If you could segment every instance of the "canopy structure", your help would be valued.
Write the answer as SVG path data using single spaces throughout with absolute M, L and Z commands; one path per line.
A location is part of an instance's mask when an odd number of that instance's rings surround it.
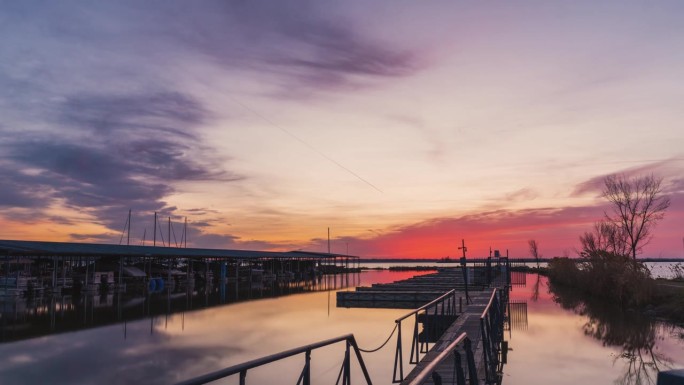
M 244 260 L 255 259 L 317 259 L 324 260 L 347 259 L 358 259 L 358 257 L 352 256 L 304 251 L 279 252 L 246 250 L 220 249 L 186 248 L 122 245 L 85 243 L 52 242 L 11 240 L 0 240 L 0 255 L 27 257 L 77 257 L 81 256 L 92 257 L 159 257 L 163 258 L 238 259 Z

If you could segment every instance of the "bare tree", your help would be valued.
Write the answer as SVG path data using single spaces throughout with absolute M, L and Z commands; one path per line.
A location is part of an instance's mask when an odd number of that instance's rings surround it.
M 581 255 L 588 257 L 596 254 L 601 251 L 605 251 L 621 255 L 627 254 L 627 246 L 626 233 L 623 229 L 612 222 L 604 220 L 594 223 L 593 232 L 586 232 L 580 236 L 580 242 L 582 246 Z
M 537 267 L 539 267 L 539 261 L 542 256 L 539 252 L 538 249 L 538 244 L 536 240 L 532 239 L 533 240 L 528 240 L 528 242 L 530 253 L 537 263 Z
M 626 250 L 635 259 L 638 252 L 649 242 L 652 236 L 651 232 L 654 227 L 663 217 L 670 204 L 670 199 L 663 194 L 661 186 L 662 178 L 656 178 L 652 175 L 632 178 L 622 175 L 615 175 L 606 177 L 603 195 L 612 204 L 612 211 L 605 213 L 606 220 L 611 223 L 620 231 L 624 232 Z

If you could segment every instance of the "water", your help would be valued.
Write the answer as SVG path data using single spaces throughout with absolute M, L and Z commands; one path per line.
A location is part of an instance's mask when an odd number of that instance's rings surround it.
M 328 338 L 353 333 L 362 348 L 375 348 L 385 340 L 394 326 L 394 320 L 409 311 L 400 309 L 345 309 L 335 307 L 335 292 L 320 291 L 247 301 L 146 318 L 70 332 L 47 334 L 34 338 L 0 344 L 0 384 L 167 384 L 256 358 Z M 572 296 L 553 296 L 544 277 L 527 274 L 522 276 L 525 284 L 514 287 L 511 295 L 514 320 L 508 339 L 513 350 L 509 352 L 504 381 L 504 385 L 549 383 L 568 384 L 635 383 L 634 374 L 649 371 L 655 357 L 659 368 L 684 368 L 684 330 L 653 322 L 633 314 L 628 316 L 590 307 L 573 309 L 577 302 Z M 248 384 L 295 384 L 305 361 L 303 355 L 248 372 Z M 315 384 L 334 383 L 342 361 L 343 344 L 312 353 L 312 375 Z M 391 384 L 396 337 L 377 353 L 363 355 L 375 384 Z M 374 282 L 389 282 L 410 277 L 416 272 L 368 271 L 352 277 L 353 285 L 367 285 Z M 93 306 L 89 309 L 95 319 L 114 316 Z M 355 383 L 362 383 L 358 366 L 352 368 Z M 410 333 L 404 332 L 404 346 L 410 346 Z M 53 316 L 58 332 L 60 328 L 60 313 Z M 235 377 L 220 383 L 235 384 L 239 380 Z M 631 376 L 626 383 L 617 381 Z M 39 318 L 47 322 L 51 317 Z M 4 312 L 3 317 L 13 316 Z
M 394 326 L 394 320 L 408 311 L 392 309 L 354 309 L 336 308 L 336 290 L 315 292 L 260 299 L 143 319 L 72 332 L 52 334 L 26 340 L 0 344 L 0 384 L 132 384 L 168 384 L 281 351 L 353 332 L 361 348 L 376 348 L 388 337 Z M 296 383 L 305 358 L 302 355 L 249 372 L 249 384 L 277 383 Z M 323 383 L 334 383 L 344 355 L 344 344 L 338 345 L 312 353 L 312 377 Z M 389 379 L 392 374 L 394 340 L 383 349 L 366 359 L 372 378 Z M 414 276 L 416 272 L 371 271 L 355 275 L 351 280 L 358 285 L 367 285 L 374 282 L 389 282 Z M 353 369 L 356 384 L 361 379 L 359 367 L 355 365 Z M 108 317 L 94 309 L 93 318 Z M 63 327 L 56 312 L 57 331 Z M 86 311 L 87 324 L 96 323 Z M 235 377 L 221 383 L 238 383 Z M 37 318 L 47 323 L 50 317 Z M 4 335 L 13 333 L 5 328 Z M 13 316 L 5 312 L 4 317 Z
M 510 344 L 509 362 L 504 369 L 505 376 L 504 385 L 550 384 L 624 384 L 655 383 L 655 369 L 684 368 L 684 329 L 654 321 L 638 313 L 624 314 L 603 304 L 582 304 L 572 293 L 550 292 L 547 278 L 527 273 L 525 286 L 514 287 L 510 298 L 513 306 L 519 310 L 526 309 L 526 322 L 518 322 L 508 337 Z

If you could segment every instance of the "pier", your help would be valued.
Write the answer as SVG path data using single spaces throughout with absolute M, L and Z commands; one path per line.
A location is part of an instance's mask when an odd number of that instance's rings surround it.
M 437 272 L 387 284 L 377 284 L 370 287 L 359 287 L 354 292 L 337 292 L 337 307 L 386 307 L 405 308 L 417 305 L 414 310 L 395 320 L 396 341 L 392 382 L 406 385 L 431 384 L 498 384 L 501 380 L 502 367 L 506 360 L 507 345 L 503 332 L 507 317 L 508 290 L 511 284 L 510 264 L 507 258 L 483 260 L 468 266 L 464 259 L 461 267 L 439 268 Z M 410 348 L 403 346 L 402 334 L 408 327 L 412 334 Z M 406 376 L 406 352 L 409 365 L 416 365 Z
M 438 268 L 436 273 L 421 275 L 404 280 L 385 284 L 374 284 L 369 287 L 357 287 L 355 291 L 337 292 L 337 307 L 393 308 L 400 308 L 415 309 L 429 302 L 450 290 L 456 290 L 462 293 L 463 298 L 472 291 L 480 291 L 489 285 L 485 267 L 465 267 L 465 275 L 462 268 Z
M 387 340 L 379 348 L 371 350 L 360 349 L 351 335 L 332 340 L 336 342 L 343 340 L 348 341 L 336 383 L 350 385 L 352 376 L 349 363 L 352 352 L 356 357 L 363 373 L 363 382 L 369 385 L 373 383 L 366 370 L 362 353 L 369 354 L 377 353 L 395 337 L 394 365 L 392 382 L 407 385 L 431 384 L 440 385 L 446 384 L 467 385 L 501 383 L 503 365 L 506 361 L 507 343 L 504 339 L 504 325 L 507 319 L 506 310 L 510 285 L 510 264 L 508 259 L 503 258 L 470 266 L 463 259 L 461 268 L 440 268 L 438 272 L 391 283 L 360 288 L 353 292 L 338 292 L 338 307 L 389 307 L 391 303 L 423 302 L 420 306 L 395 320 L 395 327 Z M 332 342 L 324 341 L 309 345 L 303 346 L 183 381 L 182 385 L 201 384 L 238 374 L 241 385 L 246 383 L 247 369 L 266 364 L 297 354 L 305 354 L 304 365 L 297 384 L 310 384 L 310 363 L 312 350 Z M 408 330 L 412 331 L 411 346 L 404 346 L 402 336 Z M 415 366 L 406 376 L 405 363 Z
M 76 291 L 127 291 L 127 285 L 153 291 L 160 287 L 192 286 L 225 283 L 247 284 L 258 287 L 274 283 L 289 284 L 311 280 L 326 273 L 339 272 L 358 262 L 358 257 L 301 251 L 277 252 L 241 250 L 99 244 L 0 240 L 0 296 L 33 294 L 45 292 L 58 293 Z
M 291 252 L 278 252 L 76 243 L 0 240 L 0 342 L 14 341 L 59 332 L 64 332 L 118 323 L 124 323 L 123 332 L 125 337 L 127 322 L 143 318 L 157 319 L 177 313 L 246 300 L 307 292 L 332 290 L 356 283 L 357 275 L 338 274 L 357 263 L 357 257 L 299 251 Z

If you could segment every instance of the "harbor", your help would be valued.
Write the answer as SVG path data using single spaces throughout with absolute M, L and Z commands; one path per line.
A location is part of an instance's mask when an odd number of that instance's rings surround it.
M 371 350 L 378 348 L 392 332 L 396 320 L 414 311 L 406 309 L 336 307 L 336 292 L 351 292 L 354 287 L 368 287 L 375 283 L 389 283 L 432 272 L 394 272 L 387 270 L 368 270 L 348 275 L 350 286 L 328 291 L 301 292 L 277 297 L 256 297 L 220 304 L 218 293 L 209 297 L 209 306 L 204 306 L 204 293 L 187 301 L 172 302 L 171 312 L 166 312 L 166 297 L 156 294 L 144 300 L 153 300 L 163 313 L 149 316 L 145 315 L 142 301 L 128 313 L 124 313 L 123 321 L 94 325 L 83 323 L 83 312 L 74 321 L 77 325 L 69 329 L 69 333 L 45 330 L 40 337 L 0 342 L 0 354 L 7 359 L 0 367 L 0 374 L 5 381 L 18 384 L 40 382 L 40 373 L 51 372 L 54 384 L 87 384 L 95 382 L 109 384 L 142 381 L 149 384 L 165 384 L 174 383 L 298 347 L 353 333 L 360 348 Z M 504 325 L 510 349 L 504 369 L 504 384 L 523 385 L 539 381 L 570 385 L 577 380 L 610 382 L 628 372 L 629 362 L 626 358 L 612 359 L 623 354 L 622 347 L 602 344 L 583 332 L 582 325 L 599 322 L 603 325 L 620 325 L 621 321 L 578 315 L 554 302 L 545 278 L 527 273 L 522 277 L 514 271 L 510 299 L 510 325 Z M 626 325 L 624 340 L 632 335 L 653 336 L 659 359 L 666 357 L 675 368 L 684 364 L 681 360 L 684 345 L 675 337 L 677 330 L 663 325 L 640 322 Z M 297 383 L 304 361 L 304 355 L 294 359 L 248 371 L 247 384 Z M 378 352 L 362 354 L 374 384 L 392 384 L 397 332 Z M 311 356 L 312 384 L 334 383 L 343 360 L 344 350 L 316 350 Z M 408 362 L 414 319 L 408 318 L 401 327 L 405 376 L 415 367 Z M 529 362 L 536 362 L 541 366 L 554 367 L 563 362 L 574 367 L 573 374 L 559 377 L 557 371 L 530 371 Z M 95 320 L 115 318 L 115 312 L 103 307 L 94 309 Z M 366 383 L 354 361 L 351 374 L 353 384 Z M 594 357 L 596 365 L 582 366 L 586 357 Z M 337 276 L 337 282 L 347 282 L 347 277 Z M 642 347 L 644 361 L 649 351 Z M 238 384 L 238 378 L 225 383 Z M 56 322 L 60 320 L 60 313 L 55 313 Z M 552 347 L 547 340 L 557 341 Z
M 178 385 L 200 385 L 232 376 L 239 377 L 240 384 L 245 384 L 249 370 L 298 355 L 305 354 L 305 363 L 297 383 L 309 384 L 311 380 L 310 360 L 314 350 L 333 344 L 346 343 L 346 352 L 335 383 L 351 384 L 351 356 L 355 356 L 366 384 L 372 384 L 362 353 L 373 353 L 382 348 L 396 336 L 392 382 L 408 385 L 453 383 L 458 385 L 475 384 L 501 384 L 508 346 L 504 338 L 504 329 L 507 322 L 508 293 L 511 285 L 509 258 L 488 259 L 480 266 L 474 265 L 469 267 L 464 256 L 461 260 L 461 268 L 443 268 L 434 273 L 385 284 L 376 284 L 371 287 L 357 287 L 355 291 L 337 292 L 337 307 L 378 308 L 405 307 L 407 303 L 421 303 L 416 309 L 396 319 L 392 333 L 380 348 L 369 350 L 359 348 L 353 334 L 304 346 L 183 381 Z M 410 351 L 402 336 L 402 325 L 410 325 Z M 408 357 L 408 365 L 415 365 L 406 377 L 404 367 Z M 428 300 L 418 300 L 417 292 L 433 297 Z M 444 359 L 452 354 L 455 359 Z

